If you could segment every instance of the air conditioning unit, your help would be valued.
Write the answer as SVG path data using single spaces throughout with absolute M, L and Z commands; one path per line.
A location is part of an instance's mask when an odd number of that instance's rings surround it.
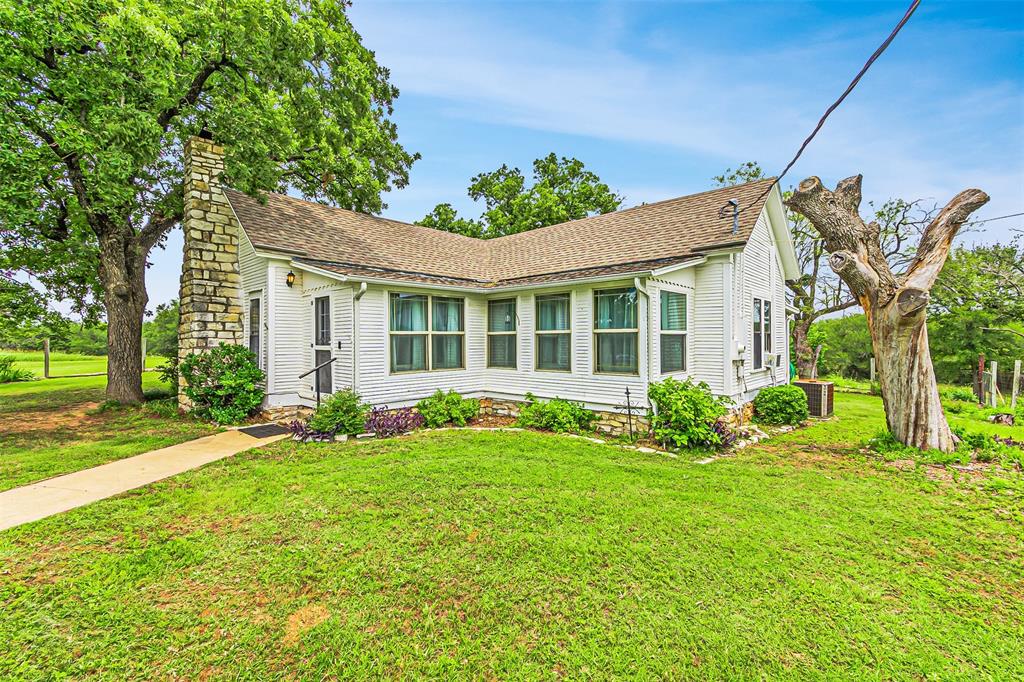
M 776 368 L 781 366 L 782 358 L 782 353 L 770 353 L 765 355 L 765 366 L 769 368 Z
M 832 382 L 800 380 L 792 383 L 804 391 L 808 399 L 809 414 L 813 417 L 827 417 L 832 415 L 834 411 L 834 386 Z

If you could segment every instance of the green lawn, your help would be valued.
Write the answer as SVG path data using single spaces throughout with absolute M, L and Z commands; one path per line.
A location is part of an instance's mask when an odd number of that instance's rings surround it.
M 54 352 L 50 354 L 50 377 L 66 377 L 72 375 L 106 373 L 107 357 Z M 43 352 L 12 351 L 0 350 L 0 355 L 17 357 L 15 366 L 30 370 L 38 379 L 43 377 Z M 146 368 L 155 368 L 163 364 L 166 359 L 159 356 L 147 355 L 146 362 Z
M 215 427 L 158 410 L 159 403 L 146 404 L 140 407 L 97 410 L 103 401 L 106 376 L 96 376 L 0 384 L 0 491 L 192 439 L 215 431 Z M 164 388 L 155 373 L 143 374 L 143 387 L 148 391 Z
M 856 440 L 874 435 L 883 422 L 877 397 L 838 395 L 839 417 L 704 465 L 546 434 L 448 431 L 378 442 L 299 446 L 287 440 L 127 494 L 0 534 L 0 678 L 362 679 L 367 678 L 648 678 L 1017 679 L 1024 677 L 1024 488 L 1017 472 L 936 480 L 925 467 L 903 472 L 857 453 Z

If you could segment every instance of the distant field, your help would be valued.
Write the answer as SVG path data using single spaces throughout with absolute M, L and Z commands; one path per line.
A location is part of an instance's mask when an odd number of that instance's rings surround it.
M 50 376 L 55 377 L 97 373 L 105 373 L 107 368 L 107 356 L 94 356 L 54 352 L 50 354 Z M 8 351 L 0 350 L 0 355 L 9 355 L 17 357 L 16 366 L 27 369 L 32 372 L 38 379 L 43 377 L 43 352 Z M 154 368 L 164 363 L 166 358 L 159 356 L 147 356 L 146 363 L 147 368 Z

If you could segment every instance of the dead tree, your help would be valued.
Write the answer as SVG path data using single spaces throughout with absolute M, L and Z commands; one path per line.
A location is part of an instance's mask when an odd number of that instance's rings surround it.
M 965 190 L 952 199 L 924 230 L 915 256 L 904 273 L 894 274 L 880 246 L 880 225 L 876 222 L 865 224 L 859 213 L 862 176 L 858 175 L 839 182 L 834 191 L 827 190 L 816 176 L 804 180 L 786 203 L 792 209 L 807 217 L 821 235 L 830 254 L 829 265 L 846 283 L 864 310 L 870 331 L 889 431 L 899 442 L 921 449 L 933 448 L 948 452 L 954 449 L 956 441 L 943 414 L 929 351 L 926 321 L 926 309 L 930 291 L 947 257 L 953 238 L 970 215 L 990 199 L 979 189 Z

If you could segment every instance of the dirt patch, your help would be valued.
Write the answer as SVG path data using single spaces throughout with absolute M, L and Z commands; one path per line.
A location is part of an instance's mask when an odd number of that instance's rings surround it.
M 62 427 L 87 427 L 100 421 L 101 417 L 90 413 L 99 407 L 100 403 L 94 402 L 87 402 L 51 410 L 28 411 L 0 414 L 0 432 L 9 433 L 23 433 L 37 431 L 47 431 Z
M 328 619 L 330 614 L 324 606 L 312 604 L 301 608 L 293 613 L 288 617 L 282 642 L 286 646 L 293 646 L 297 644 L 302 634 Z

